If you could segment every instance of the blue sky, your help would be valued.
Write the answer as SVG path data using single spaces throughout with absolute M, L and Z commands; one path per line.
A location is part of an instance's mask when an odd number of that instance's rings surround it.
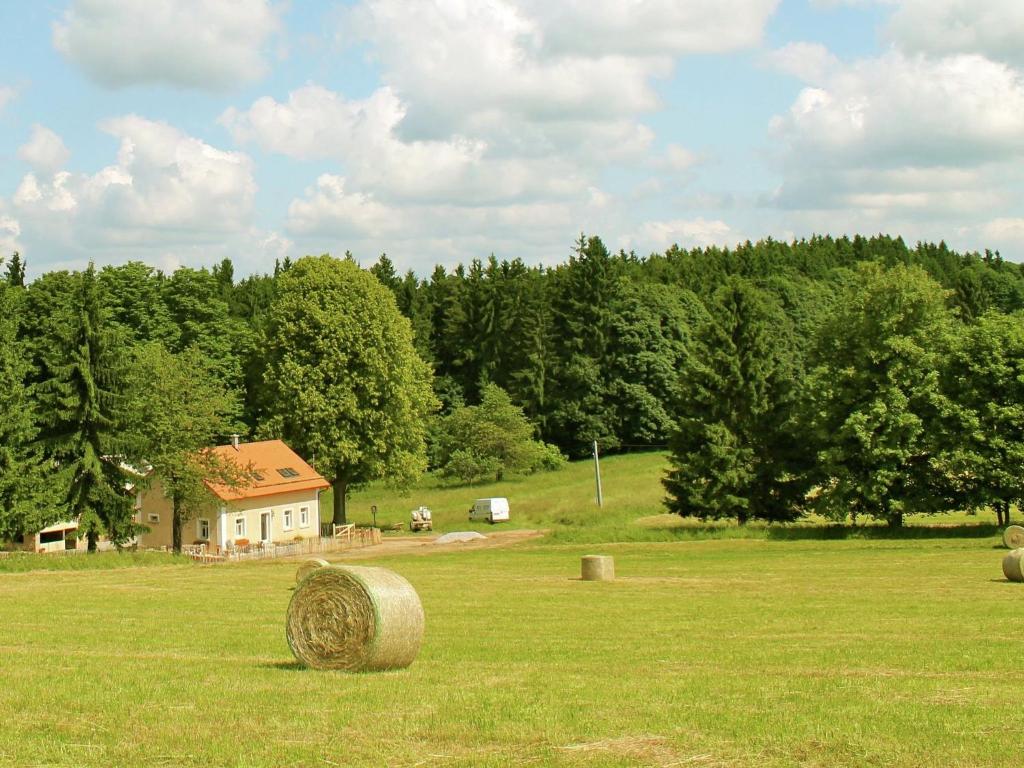
M 276 257 L 350 250 L 366 265 L 385 250 L 400 268 L 419 271 L 490 255 L 547 263 L 562 261 L 581 230 L 643 254 L 670 246 L 730 245 L 748 238 L 887 232 L 911 241 L 944 239 L 959 249 L 996 248 L 1015 261 L 1024 253 L 1021 158 L 1024 147 L 1024 6 L 1017 0 L 511 0 L 374 0 L 279 2 L 271 0 L 62 0 L 44 4 L 0 3 L 0 23 L 6 32 L 0 61 L 0 253 L 23 252 L 32 272 L 138 259 L 165 269 L 233 259 L 240 274 L 271 270 Z

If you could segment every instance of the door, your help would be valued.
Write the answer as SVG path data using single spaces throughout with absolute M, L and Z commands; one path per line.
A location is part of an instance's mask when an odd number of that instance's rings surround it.
M 261 514 L 261 541 L 268 542 L 271 540 L 272 527 L 271 522 L 271 512 L 266 512 Z

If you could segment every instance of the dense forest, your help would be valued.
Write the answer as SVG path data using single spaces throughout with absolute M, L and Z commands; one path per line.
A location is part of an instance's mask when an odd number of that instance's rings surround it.
M 430 411 L 423 457 L 435 469 L 473 460 L 453 433 L 477 434 L 473 419 L 500 412 L 516 426 L 524 416 L 537 440 L 531 468 L 586 455 L 595 439 L 603 452 L 669 448 L 673 458 L 665 481 L 671 511 L 706 518 L 793 520 L 811 509 L 838 520 L 865 514 L 899 524 L 904 513 L 992 505 L 1002 522 L 1024 491 L 1024 268 L 993 253 L 958 253 L 943 243 L 908 245 L 889 236 L 748 242 L 733 248 L 670 249 L 660 254 L 611 253 L 599 238 L 581 236 L 565 262 L 550 268 L 491 258 L 421 276 L 399 272 L 384 254 L 368 269 L 408 321 L 411 344 L 431 372 L 432 403 L 419 396 L 417 409 Z M 119 504 L 108 456 L 125 454 L 131 400 L 148 402 L 147 419 L 160 407 L 147 383 L 178 369 L 193 374 L 179 386 L 194 390 L 212 382 L 216 389 L 199 399 L 220 404 L 182 444 L 187 447 L 238 432 L 253 438 L 287 434 L 287 409 L 279 364 L 272 358 L 294 330 L 274 314 L 289 276 L 303 260 L 277 263 L 273 273 L 236 278 L 230 259 L 208 269 L 180 268 L 169 275 L 137 261 L 78 272 L 53 271 L 27 282 L 20 254 L 5 260 L 0 304 L 0 538 L 55 519 Z M 98 514 L 83 530 L 111 535 L 122 516 Z M 308 301 L 316 303 L 315 272 L 305 276 Z M 492 457 L 478 457 L 488 472 L 502 472 Z M 39 478 L 62 473 L 58 491 Z

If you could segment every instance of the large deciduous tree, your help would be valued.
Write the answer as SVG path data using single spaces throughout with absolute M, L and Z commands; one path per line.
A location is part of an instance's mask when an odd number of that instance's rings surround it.
M 999 525 L 1009 524 L 1011 504 L 1024 500 L 1024 314 L 1006 315 L 991 311 L 980 316 L 976 322 L 960 329 L 946 369 L 945 387 L 955 404 L 954 428 L 949 433 L 948 456 L 957 491 L 957 501 L 968 508 L 993 507 Z
M 857 280 L 847 287 L 829 320 L 823 325 L 812 357 L 815 361 L 808 388 L 811 400 L 811 423 L 818 446 L 819 492 L 815 502 L 819 511 L 835 520 L 863 514 L 900 526 L 906 513 L 942 511 L 949 508 L 949 468 L 942 466 L 943 431 L 952 406 L 942 392 L 940 376 L 951 338 L 952 316 L 946 305 L 946 292 L 919 267 L 897 266 L 887 270 L 877 265 L 861 265 Z
M 361 270 L 354 262 L 325 256 L 301 258 L 279 276 L 276 296 L 271 307 L 267 334 L 266 407 L 270 417 L 265 429 L 283 438 L 331 482 L 334 493 L 334 524 L 346 523 L 346 495 L 350 485 L 386 477 L 399 481 L 412 479 L 426 468 L 426 419 L 437 406 L 431 387 L 431 370 L 415 352 L 409 321 L 400 315 L 393 296 L 371 273 Z
M 173 513 L 173 547 L 176 552 L 181 550 L 183 524 L 215 501 L 206 482 L 230 487 L 239 485 L 247 479 L 244 468 L 223 459 L 211 449 L 216 441 L 238 428 L 231 418 L 238 410 L 237 394 L 226 389 L 205 357 L 197 347 L 190 347 L 178 354 L 171 353 L 158 342 L 139 346 L 136 351 L 132 369 L 130 391 L 133 435 L 139 440 L 133 452 L 142 457 L 150 470 L 146 478 L 158 479 L 164 493 L 171 502 Z

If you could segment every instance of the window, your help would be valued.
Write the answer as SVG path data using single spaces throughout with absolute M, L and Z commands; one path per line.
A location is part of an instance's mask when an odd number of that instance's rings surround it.
M 309 507 L 301 507 L 299 515 L 299 523 L 300 527 L 304 528 L 309 527 Z
M 258 472 L 253 472 L 252 474 L 253 478 L 257 481 L 262 481 L 265 479 L 263 474 L 262 474 Z
M 42 544 L 54 543 L 65 540 L 65 533 L 62 529 L 57 531 L 40 532 L 39 537 L 39 543 Z
M 284 509 L 283 512 L 283 530 L 291 530 L 293 527 L 293 514 L 292 509 Z
M 235 536 L 240 538 L 246 536 L 246 521 L 245 517 L 237 517 L 235 521 Z
M 160 523 L 160 515 L 156 513 L 148 513 L 148 523 Z
M 296 477 L 300 476 L 298 472 L 292 468 L 288 467 L 276 469 L 281 476 L 287 478 Z
M 208 541 L 210 533 L 210 521 L 207 519 L 201 518 L 197 520 L 197 538 Z

